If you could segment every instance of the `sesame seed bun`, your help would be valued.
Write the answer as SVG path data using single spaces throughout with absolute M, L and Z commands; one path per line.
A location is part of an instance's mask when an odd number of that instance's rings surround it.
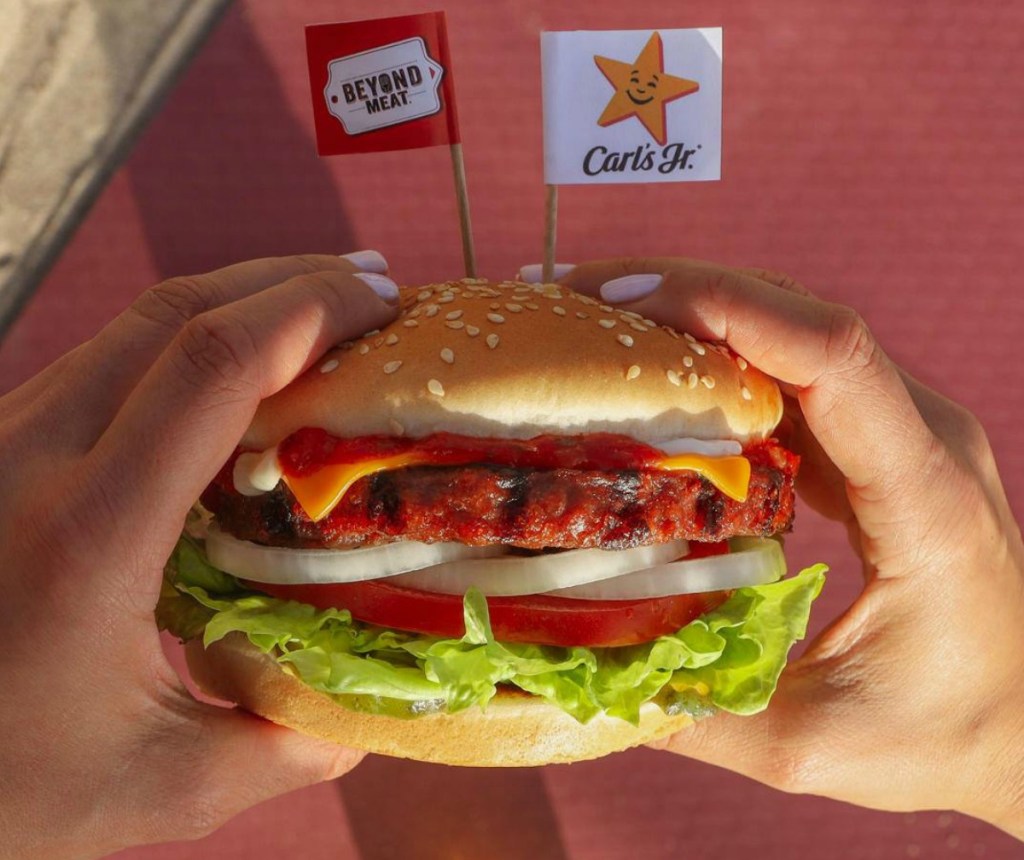
M 642 707 L 639 727 L 616 718 L 599 716 L 585 725 L 534 695 L 499 693 L 483 711 L 473 707 L 453 715 L 431 714 L 408 719 L 354 712 L 334 702 L 330 696 L 311 689 L 283 669 L 277 662 L 251 645 L 243 635 L 234 633 L 205 649 L 197 639 L 187 643 L 186 654 L 191 675 L 203 691 L 212 696 L 236 703 L 248 711 L 301 732 L 369 752 L 443 764 L 486 767 L 533 766 L 593 759 L 672 734 L 693 723 L 687 715 L 669 716 L 651 702 Z
M 241 444 L 252 449 L 267 449 L 302 427 L 319 427 L 336 436 L 391 435 L 419 438 L 439 431 L 477 437 L 524 439 L 543 434 L 620 433 L 650 444 L 685 437 L 708 440 L 733 439 L 745 444 L 769 436 L 782 416 L 782 400 L 775 382 L 719 345 L 710 345 L 559 286 L 465 279 L 403 291 L 402 315 L 386 328 L 332 350 L 298 380 L 262 404 Z

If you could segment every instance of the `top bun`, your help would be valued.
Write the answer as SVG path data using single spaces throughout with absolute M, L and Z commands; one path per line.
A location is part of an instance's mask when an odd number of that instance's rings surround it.
M 402 291 L 402 313 L 389 327 L 336 347 L 290 385 L 262 403 L 241 444 L 254 449 L 267 449 L 302 427 L 319 427 L 336 436 L 394 435 L 418 438 L 440 431 L 476 437 L 524 439 L 543 434 L 619 433 L 650 444 L 686 437 L 704 440 L 734 439 L 744 444 L 770 436 L 782 415 L 782 398 L 774 381 L 719 344 L 708 344 L 559 286 L 465 279 Z

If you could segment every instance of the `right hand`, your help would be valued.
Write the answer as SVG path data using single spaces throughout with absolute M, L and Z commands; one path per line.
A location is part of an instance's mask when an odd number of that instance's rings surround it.
M 1024 839 L 1024 547 L 982 426 L 971 413 L 914 380 L 890 360 L 856 311 L 819 300 L 790 278 L 760 270 L 738 270 L 679 258 L 591 262 L 572 269 L 560 283 L 703 339 L 726 341 L 736 353 L 782 382 L 792 426 L 791 446 L 804 458 L 798 489 L 813 509 L 846 525 L 865 583 L 859 598 L 784 673 L 769 710 L 751 718 L 720 714 L 654 745 L 728 768 L 785 791 L 817 794 L 884 810 L 954 809 L 986 820 Z

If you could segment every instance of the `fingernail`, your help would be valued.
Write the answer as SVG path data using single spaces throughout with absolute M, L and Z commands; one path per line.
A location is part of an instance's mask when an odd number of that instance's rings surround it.
M 396 283 L 391 279 L 381 274 L 366 272 L 360 272 L 352 275 L 366 284 L 383 300 L 389 303 L 397 303 L 399 296 L 399 289 Z
M 340 257 L 350 262 L 355 266 L 362 271 L 383 274 L 387 272 L 388 266 L 386 259 L 378 252 L 374 250 L 361 250 L 346 254 Z
M 600 289 L 600 293 L 603 299 L 610 303 L 626 303 L 638 300 L 649 295 L 659 287 L 663 280 L 663 276 L 659 274 L 635 274 L 613 279 L 603 284 Z
M 532 284 L 536 284 L 541 282 L 543 278 L 543 268 L 542 264 L 530 264 L 522 266 L 518 273 L 518 279 L 523 282 Z M 576 264 L 562 263 L 555 263 L 553 269 L 553 280 L 558 280 L 563 277 L 576 268 Z

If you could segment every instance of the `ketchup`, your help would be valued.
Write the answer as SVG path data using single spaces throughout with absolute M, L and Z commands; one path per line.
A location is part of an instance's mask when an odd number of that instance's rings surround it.
M 438 433 L 416 440 L 387 436 L 367 436 L 345 439 L 334 437 L 322 429 L 302 428 L 279 444 L 278 459 L 285 474 L 298 477 L 308 476 L 326 465 L 357 462 L 415 452 L 425 454 L 432 465 L 446 466 L 482 463 L 523 468 L 550 469 L 613 470 L 654 468 L 665 456 L 660 450 L 623 435 L 607 433 L 596 433 L 572 436 L 542 435 L 526 440 L 509 440 L 470 437 L 447 433 Z

